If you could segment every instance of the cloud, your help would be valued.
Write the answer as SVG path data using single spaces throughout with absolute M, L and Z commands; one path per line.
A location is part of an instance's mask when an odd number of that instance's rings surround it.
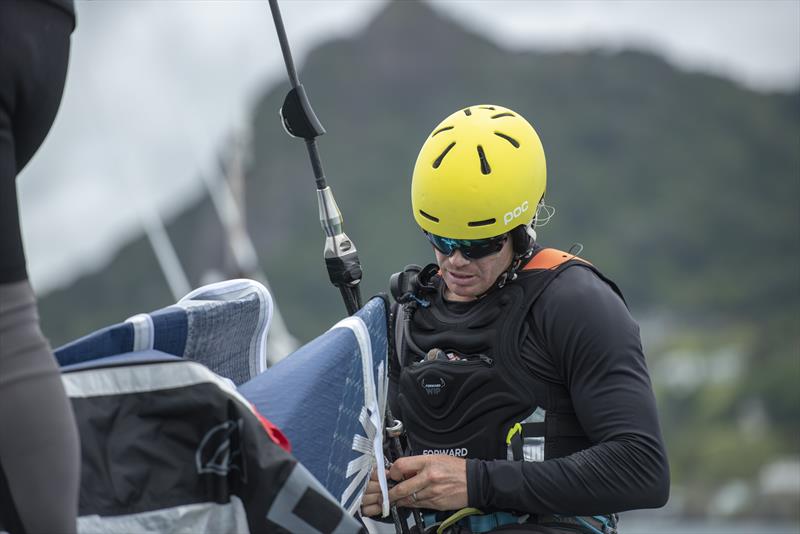
M 740 0 L 729 1 L 715 0 L 698 1 L 650 0 L 643 2 L 621 1 L 510 1 L 476 2 L 444 0 L 434 0 L 432 6 L 476 31 L 488 35 L 499 44 L 514 49 L 529 49 L 533 47 L 552 49 L 599 47 L 618 48 L 629 46 L 642 47 L 662 53 L 675 64 L 689 70 L 711 71 L 731 77 L 754 89 L 769 90 L 800 87 L 800 3 L 795 0 L 748 1 Z

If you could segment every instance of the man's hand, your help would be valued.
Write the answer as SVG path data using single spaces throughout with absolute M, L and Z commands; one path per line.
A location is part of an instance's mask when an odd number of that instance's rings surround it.
M 361 506 L 361 515 L 367 517 L 380 516 L 382 513 L 382 498 L 380 486 L 377 476 L 377 472 L 375 468 L 372 471 L 363 496 Z
M 457 510 L 467 506 L 466 459 L 443 455 L 424 455 L 399 458 L 394 462 L 387 476 L 400 482 L 389 491 L 390 502 L 400 507 L 413 508 L 423 508 L 437 510 Z

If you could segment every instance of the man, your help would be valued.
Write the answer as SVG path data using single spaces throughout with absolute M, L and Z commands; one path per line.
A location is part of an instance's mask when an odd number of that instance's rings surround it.
M 51 127 L 60 103 L 67 70 L 71 34 L 75 25 L 73 0 L 2 0 L 0 4 L 0 531 L 60 533 L 75 532 L 80 478 L 80 444 L 73 413 L 49 344 L 40 330 L 34 293 L 28 279 L 17 207 L 16 178 L 38 149 Z
M 668 498 L 669 472 L 654 399 L 638 331 L 618 288 L 591 264 L 572 255 L 537 245 L 533 229 L 542 210 L 546 184 L 545 155 L 534 128 L 516 112 L 497 106 L 473 106 L 452 114 L 434 129 L 419 153 L 412 181 L 413 215 L 433 247 L 438 266 L 404 273 L 417 283 L 398 299 L 402 303 L 396 314 L 397 354 L 390 359 L 390 405 L 407 430 L 408 455 L 395 461 L 387 475 L 398 483 L 389 491 L 390 500 L 399 507 L 423 509 L 428 529 L 432 524 L 450 526 L 453 532 L 487 532 L 501 527 L 503 532 L 615 532 L 617 511 L 662 506 Z M 368 516 L 380 513 L 378 482 L 370 481 L 362 503 L 362 513 Z

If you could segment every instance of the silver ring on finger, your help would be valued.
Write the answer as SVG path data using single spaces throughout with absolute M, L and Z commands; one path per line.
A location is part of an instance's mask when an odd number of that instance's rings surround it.
M 413 492 L 412 492 L 411 496 L 414 503 L 418 502 L 418 499 L 415 491 Z

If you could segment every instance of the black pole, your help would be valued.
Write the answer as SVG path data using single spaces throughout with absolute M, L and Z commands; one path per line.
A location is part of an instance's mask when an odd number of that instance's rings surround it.
M 294 64 L 285 30 L 277 0 L 269 0 L 269 4 L 276 29 L 280 45 L 291 84 L 293 88 L 299 86 L 299 81 Z
M 320 190 L 325 189 L 327 186 L 326 180 L 316 143 L 316 139 L 312 138 L 313 139 L 306 139 L 306 144 L 315 178 L 317 189 Z
M 315 138 L 326 133 L 313 111 L 303 86 L 299 81 L 289 45 L 277 0 L 268 0 L 287 71 L 292 88 L 286 97 L 280 112 L 283 126 L 291 136 L 305 139 L 316 184 L 320 223 L 325 233 L 324 259 L 330 280 L 340 291 L 348 313 L 352 316 L 361 306 L 361 298 L 359 286 L 362 276 L 362 270 L 355 245 L 343 231 L 343 218 L 330 188 L 327 182 Z

